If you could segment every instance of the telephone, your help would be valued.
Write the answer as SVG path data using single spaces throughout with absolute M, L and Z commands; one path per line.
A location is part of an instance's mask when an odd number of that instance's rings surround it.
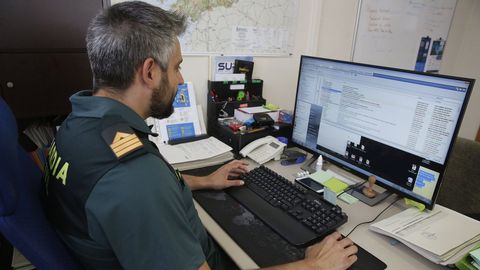
M 240 155 L 244 157 L 248 157 L 260 164 L 262 164 L 272 159 L 279 160 L 284 149 L 286 145 L 275 138 L 271 136 L 268 136 L 261 138 L 254 141 L 245 146 L 240 152 Z

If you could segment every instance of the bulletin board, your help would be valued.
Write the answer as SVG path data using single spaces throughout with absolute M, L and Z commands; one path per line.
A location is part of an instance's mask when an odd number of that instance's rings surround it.
M 352 58 L 354 62 L 365 63 L 435 73 L 440 69 L 441 62 L 456 4 L 456 0 L 360 0 Z

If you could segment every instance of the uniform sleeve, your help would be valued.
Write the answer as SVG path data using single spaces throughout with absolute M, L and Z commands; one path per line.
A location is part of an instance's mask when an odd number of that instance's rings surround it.
M 205 257 L 198 239 L 193 232 L 186 213 L 180 190 L 181 187 L 169 170 L 161 161 L 150 153 L 121 164 L 107 173 L 97 184 L 87 200 L 86 209 L 90 235 L 95 241 L 111 246 L 120 263 L 124 269 L 198 269 L 205 261 Z

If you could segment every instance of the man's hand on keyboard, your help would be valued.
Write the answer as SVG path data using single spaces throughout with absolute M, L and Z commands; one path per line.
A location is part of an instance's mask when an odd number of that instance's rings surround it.
M 332 270 L 339 269 L 346 269 L 352 265 L 357 259 L 356 252 L 357 254 L 358 249 L 350 239 L 342 237 L 340 233 L 335 232 L 324 238 L 321 242 L 307 248 L 305 255 L 305 262 L 313 267 L 312 269 L 327 269 Z
M 207 176 L 205 180 L 208 184 L 208 188 L 210 188 L 218 190 L 226 188 L 233 186 L 240 186 L 244 184 L 244 182 L 238 178 L 248 171 L 247 165 L 249 164 L 244 161 L 238 160 L 234 160 L 224 165 L 211 174 Z
M 240 186 L 244 184 L 244 181 L 239 179 L 242 174 L 248 172 L 248 163 L 240 160 L 234 160 L 224 165 L 209 175 L 205 176 L 199 176 L 183 175 L 183 177 L 186 182 L 192 190 L 209 189 L 214 189 L 218 190 L 226 188 L 233 186 Z

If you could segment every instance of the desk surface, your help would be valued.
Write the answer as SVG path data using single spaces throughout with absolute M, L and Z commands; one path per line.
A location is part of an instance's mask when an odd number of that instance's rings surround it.
M 369 231 L 368 229 L 369 223 L 358 227 L 349 236 L 353 241 L 386 263 L 389 269 L 447 269 L 447 268 L 433 263 L 415 252 L 404 245 L 400 243 L 392 243 L 391 238 Z M 215 221 L 198 203 L 194 203 L 197 209 L 200 217 L 207 230 L 215 239 L 238 266 L 242 269 L 247 269 L 258 268 L 258 266 Z M 392 195 L 378 205 L 371 207 L 361 202 L 349 205 L 339 200 L 338 204 L 348 216 L 349 221 L 337 230 L 343 234 L 348 234 L 357 224 L 371 220 L 377 216 L 380 212 L 393 202 L 399 198 L 395 195 Z M 300 165 L 282 166 L 279 162 L 271 161 L 265 164 L 265 165 L 293 182 L 295 175 L 300 169 Z M 377 220 L 383 219 L 398 213 L 406 208 L 403 200 L 399 200 L 380 216 Z M 349 178 L 357 181 L 361 181 L 360 179 L 343 171 L 330 164 L 330 169 Z M 249 161 L 251 169 L 257 166 L 253 161 Z

